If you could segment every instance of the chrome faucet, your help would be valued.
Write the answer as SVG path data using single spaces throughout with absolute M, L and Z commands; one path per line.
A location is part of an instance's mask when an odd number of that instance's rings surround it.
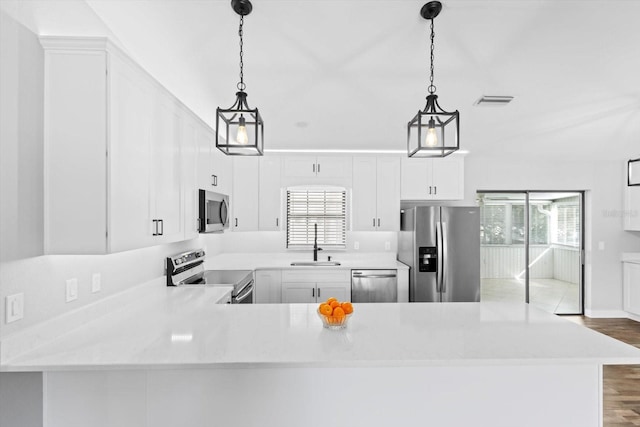
M 318 261 L 318 251 L 322 250 L 322 248 L 319 248 L 317 244 L 317 224 L 318 223 L 314 224 L 314 237 L 313 256 L 313 261 Z

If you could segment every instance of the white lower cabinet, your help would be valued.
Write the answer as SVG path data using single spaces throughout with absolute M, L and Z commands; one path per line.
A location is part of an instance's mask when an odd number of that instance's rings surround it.
M 323 301 L 333 296 L 340 301 L 351 301 L 351 295 L 350 270 L 324 270 L 320 271 L 304 269 L 305 270 L 282 270 L 282 303 L 314 303 Z
M 629 262 L 623 262 L 623 284 L 624 306 L 624 310 L 635 315 L 640 316 L 640 264 Z
M 282 287 L 282 270 L 257 270 L 255 273 L 255 288 L 254 303 L 281 303 L 282 301 L 281 295 Z

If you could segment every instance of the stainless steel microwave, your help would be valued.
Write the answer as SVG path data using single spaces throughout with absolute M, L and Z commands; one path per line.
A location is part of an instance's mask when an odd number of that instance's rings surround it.
M 200 233 L 222 232 L 229 227 L 229 196 L 201 189 L 199 191 L 199 219 L 198 221 Z

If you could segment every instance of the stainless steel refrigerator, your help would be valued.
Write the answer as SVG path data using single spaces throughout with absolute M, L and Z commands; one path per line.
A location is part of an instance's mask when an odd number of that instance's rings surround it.
M 398 260 L 410 266 L 409 281 L 409 302 L 476 302 L 480 300 L 480 212 L 478 207 L 418 206 L 404 209 L 401 214 L 401 229 L 398 242 Z

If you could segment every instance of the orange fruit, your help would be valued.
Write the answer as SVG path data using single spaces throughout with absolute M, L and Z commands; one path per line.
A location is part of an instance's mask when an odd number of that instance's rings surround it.
M 340 303 L 336 300 L 329 302 L 329 304 L 330 306 L 335 309 L 336 307 L 340 307 Z
M 326 304 L 330 304 L 329 305 L 334 301 L 337 301 L 337 298 L 333 297 L 331 297 L 326 300 Z
M 337 319 L 338 319 L 339 323 L 345 316 L 345 311 L 340 307 L 336 307 L 333 309 L 333 313 L 332 316 Z
M 353 313 L 353 307 L 352 303 L 348 302 L 343 302 L 342 304 L 341 302 L 341 307 L 345 314 L 349 314 Z
M 320 305 L 319 310 L 322 315 L 328 316 L 332 315 L 333 311 L 333 308 L 329 305 L 324 303 Z

